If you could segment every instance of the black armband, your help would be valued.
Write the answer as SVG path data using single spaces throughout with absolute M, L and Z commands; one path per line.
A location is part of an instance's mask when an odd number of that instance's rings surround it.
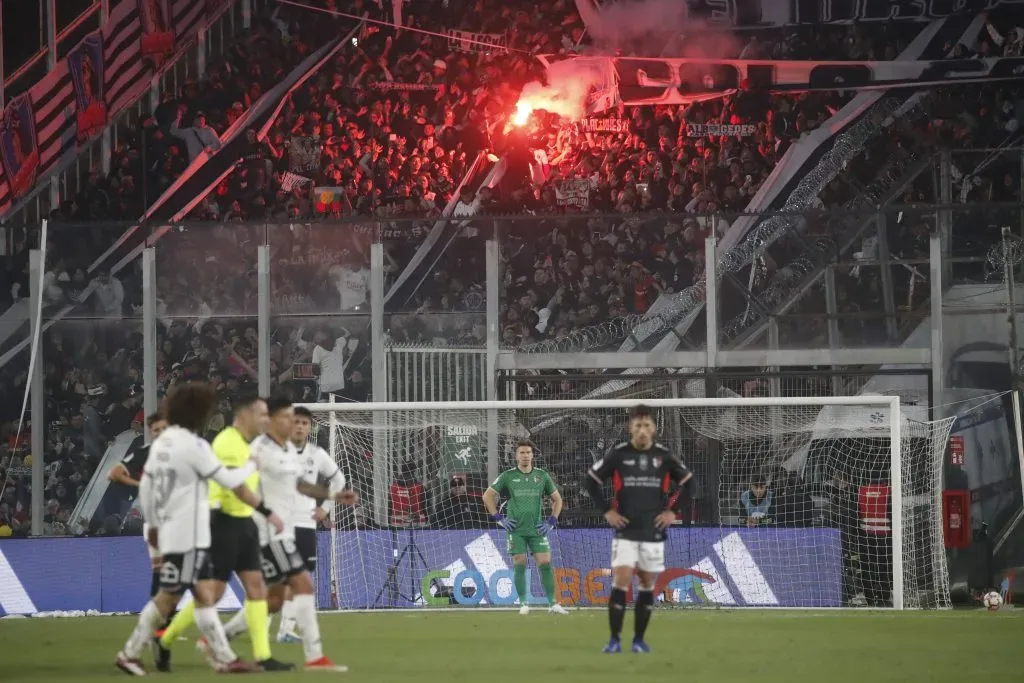
M 254 509 L 262 515 L 269 518 L 274 513 L 270 509 L 266 507 L 262 500 Z

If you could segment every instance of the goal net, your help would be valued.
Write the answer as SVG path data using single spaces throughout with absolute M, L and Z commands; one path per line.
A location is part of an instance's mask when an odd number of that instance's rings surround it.
M 610 589 L 611 531 L 582 488 L 585 471 L 613 445 L 628 438 L 627 409 L 642 402 L 657 411 L 658 440 L 694 471 L 696 486 L 665 542 L 666 569 L 656 584 L 657 601 L 664 606 L 726 606 L 943 608 L 950 606 L 941 514 L 941 471 L 952 420 L 927 423 L 906 419 L 895 397 L 862 396 L 839 398 L 767 398 L 535 401 L 456 403 L 306 404 L 316 418 L 315 439 L 332 454 L 361 498 L 356 508 L 335 507 L 331 532 L 321 534 L 318 591 L 321 608 L 356 609 L 518 605 L 504 531 L 491 524 L 480 496 L 498 472 L 515 468 L 514 442 L 527 437 L 536 444 L 535 465 L 552 475 L 565 502 L 559 526 L 550 536 L 558 603 L 583 607 L 606 605 Z M 532 559 L 526 599 L 541 606 L 547 602 Z

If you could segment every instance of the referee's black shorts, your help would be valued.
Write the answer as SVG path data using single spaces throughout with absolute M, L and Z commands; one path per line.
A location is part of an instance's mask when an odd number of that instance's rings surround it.
M 307 570 L 311 573 L 315 573 L 317 560 L 317 543 L 316 530 L 311 528 L 295 527 L 295 538 L 297 550 L 303 559 Z
M 213 578 L 226 583 L 230 580 L 232 573 L 248 571 L 261 572 L 261 549 L 258 529 L 254 520 L 250 517 L 243 518 L 230 516 L 219 511 L 211 511 L 211 545 L 210 550 L 213 567 Z

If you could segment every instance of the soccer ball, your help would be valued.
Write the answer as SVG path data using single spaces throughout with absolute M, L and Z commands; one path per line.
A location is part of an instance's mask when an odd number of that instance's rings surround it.
M 984 606 L 990 611 L 997 611 L 1003 603 L 1002 597 L 999 592 L 992 591 L 985 594 L 982 599 Z

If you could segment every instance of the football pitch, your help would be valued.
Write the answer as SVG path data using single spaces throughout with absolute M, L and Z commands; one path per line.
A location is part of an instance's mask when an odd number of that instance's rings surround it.
M 656 681 L 726 683 L 821 683 L 945 682 L 984 681 L 988 683 L 1024 680 L 1024 609 L 988 613 L 981 610 L 937 612 L 702 610 L 657 611 L 646 638 L 654 651 L 648 655 L 603 655 L 599 652 L 607 637 L 604 610 L 575 611 L 561 618 L 539 610 L 527 616 L 505 611 L 464 610 L 445 612 L 416 612 L 321 614 L 325 653 L 350 667 L 349 673 L 260 674 L 256 677 L 288 682 L 322 677 L 370 683 L 440 681 L 504 683 L 647 683 Z M 115 669 L 113 659 L 134 624 L 134 617 L 97 617 L 93 618 L 0 620 L 0 681 L 69 683 L 129 678 Z M 189 642 L 180 641 L 174 652 L 174 673 L 155 677 L 197 682 L 224 680 L 210 671 Z M 301 644 L 275 645 L 274 655 L 283 660 L 301 663 Z M 239 655 L 251 657 L 247 639 L 235 644 Z M 627 616 L 624 644 L 631 638 L 632 614 Z

